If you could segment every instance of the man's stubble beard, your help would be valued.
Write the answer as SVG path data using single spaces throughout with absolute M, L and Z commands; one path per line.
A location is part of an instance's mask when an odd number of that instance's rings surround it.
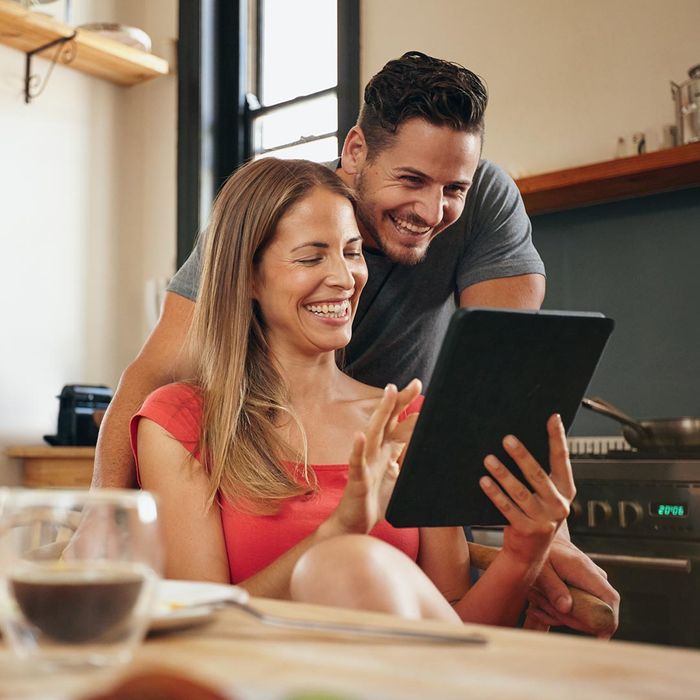
M 375 222 L 376 218 L 374 208 L 366 204 L 367 200 L 367 193 L 362 174 L 359 172 L 355 185 L 357 199 L 356 216 L 363 230 L 372 240 L 378 249 L 388 258 L 395 263 L 407 266 L 414 266 L 421 262 L 426 257 L 428 245 L 423 249 L 409 248 L 398 244 L 394 246 L 390 245 L 383 239 Z

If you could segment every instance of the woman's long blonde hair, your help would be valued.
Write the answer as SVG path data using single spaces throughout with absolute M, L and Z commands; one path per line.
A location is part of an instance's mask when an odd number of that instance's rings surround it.
M 304 469 L 295 474 L 286 470 L 280 459 L 289 458 L 289 449 L 276 433 L 275 424 L 283 413 L 292 414 L 285 385 L 269 353 L 263 318 L 252 294 L 255 269 L 275 233 L 278 222 L 297 203 L 318 186 L 345 197 L 355 205 L 354 195 L 329 168 L 309 161 L 266 158 L 245 165 L 227 180 L 216 199 L 205 241 L 201 280 L 192 329 L 192 347 L 197 370 L 195 379 L 203 397 L 203 414 L 200 438 L 200 455 L 210 475 L 210 504 L 221 494 L 241 507 L 263 512 L 273 511 L 282 499 L 308 492 L 316 484 L 309 482 L 304 454 Z

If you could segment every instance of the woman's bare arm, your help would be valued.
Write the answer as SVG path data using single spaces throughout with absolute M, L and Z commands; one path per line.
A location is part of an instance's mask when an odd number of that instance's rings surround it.
M 145 417 L 139 420 L 137 441 L 139 465 L 139 474 L 142 487 L 156 494 L 158 501 L 158 518 L 164 540 L 166 557 L 165 576 L 172 579 L 201 580 L 229 583 L 229 570 L 219 509 L 216 505 L 207 509 L 208 477 L 201 465 L 175 438 L 158 424 Z

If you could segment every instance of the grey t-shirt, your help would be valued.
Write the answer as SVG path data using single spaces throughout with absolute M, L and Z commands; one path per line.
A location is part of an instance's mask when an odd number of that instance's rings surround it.
M 502 169 L 485 159 L 479 163 L 461 218 L 432 241 L 425 259 L 415 266 L 403 266 L 392 262 L 381 253 L 366 249 L 364 253 L 369 271 L 368 282 L 361 296 L 353 328 L 352 340 L 345 351 L 345 370 L 352 376 L 370 385 L 383 386 L 389 381 L 401 386 L 417 376 L 427 385 L 450 317 L 459 304 L 459 294 L 465 288 L 482 281 L 531 273 L 544 274 L 544 266 L 531 241 L 531 226 L 516 184 Z M 198 287 L 201 249 L 200 243 L 170 282 L 167 290 L 195 300 Z

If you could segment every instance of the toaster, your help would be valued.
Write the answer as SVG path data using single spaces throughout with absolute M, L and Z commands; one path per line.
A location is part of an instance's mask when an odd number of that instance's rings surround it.
M 57 435 L 45 435 L 44 440 L 51 445 L 58 446 L 92 446 L 96 445 L 100 423 L 113 395 L 113 390 L 104 385 L 66 385 L 57 397 L 60 401 L 58 419 Z

